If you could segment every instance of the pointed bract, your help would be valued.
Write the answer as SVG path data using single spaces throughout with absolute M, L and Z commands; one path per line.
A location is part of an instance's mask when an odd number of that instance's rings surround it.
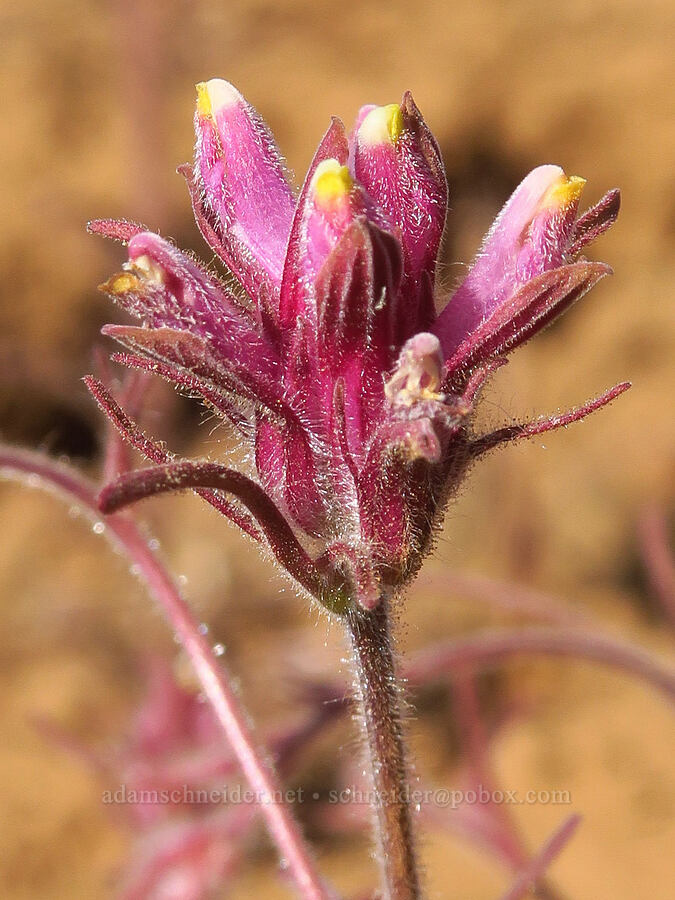
M 611 267 L 601 263 L 575 263 L 546 272 L 526 282 L 506 301 L 499 306 L 463 341 L 446 365 L 450 378 L 457 370 L 470 371 L 477 362 L 504 354 L 515 348 L 548 325 L 603 278 L 612 273 Z

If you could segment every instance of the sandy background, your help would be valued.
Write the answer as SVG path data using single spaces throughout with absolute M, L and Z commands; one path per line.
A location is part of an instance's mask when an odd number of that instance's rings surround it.
M 101 422 L 81 383 L 102 323 L 120 319 L 94 287 L 118 267 L 123 250 L 84 233 L 87 218 L 125 214 L 203 252 L 182 181 L 173 168 L 191 157 L 193 82 L 218 75 L 233 81 L 267 118 L 299 179 L 332 113 L 349 121 L 363 102 L 392 103 L 409 87 L 439 139 L 448 169 L 452 208 L 445 250 L 446 278 L 451 285 L 509 192 L 532 166 L 550 161 L 586 178 L 589 204 L 614 185 L 623 189 L 620 223 L 590 251 L 617 270 L 560 323 L 519 353 L 493 383 L 482 412 L 490 424 L 571 406 L 628 377 L 635 387 L 614 405 L 581 425 L 495 455 L 479 467 L 449 513 L 444 537 L 425 571 L 434 578 L 411 591 L 402 649 L 498 621 L 485 607 L 442 585 L 446 571 L 476 572 L 542 589 L 600 617 L 609 629 L 662 653 L 673 644 L 647 588 L 636 542 L 636 523 L 648 503 L 673 511 L 673 273 L 675 122 L 673 118 L 673 5 L 659 0 L 600 2 L 344 2 L 76 2 L 0 4 L 0 196 L 0 428 L 4 439 L 70 456 L 93 474 L 100 455 Z M 129 842 L 100 805 L 100 785 L 85 770 L 35 733 L 30 717 L 48 716 L 89 744 L 114 740 L 140 693 L 139 661 L 149 649 L 172 658 L 173 642 L 136 581 L 85 524 L 52 499 L 4 483 L 0 488 L 0 895 L 7 898 L 105 897 Z M 673 712 L 648 689 L 608 670 L 568 661 L 511 664 L 485 683 L 493 710 L 524 700 L 530 712 L 502 731 L 493 750 L 505 788 L 568 788 L 585 823 L 551 872 L 564 894 L 576 900 L 665 900 L 672 896 L 675 807 Z M 314 612 L 308 614 L 235 532 L 192 498 L 170 498 L 142 508 L 174 572 L 185 575 L 188 596 L 222 642 L 261 729 L 282 721 L 300 660 L 316 672 L 334 673 L 343 654 L 338 634 Z M 423 845 L 431 897 L 469 900 L 496 898 L 510 876 L 482 854 L 441 832 L 430 832 Z M 421 774 L 452 786 L 458 760 L 448 696 L 432 695 L 411 726 Z M 218 440 L 191 405 L 160 385 L 153 394 L 152 428 L 180 452 L 219 454 Z M 366 885 L 370 864 L 363 840 L 322 835 L 317 845 L 324 868 L 344 891 Z M 283 897 L 271 855 L 262 849 L 242 872 L 234 897 Z M 567 811 L 540 805 L 516 812 L 529 846 L 538 847 Z M 353 741 L 347 724 L 306 763 L 308 779 L 328 778 L 340 747 Z

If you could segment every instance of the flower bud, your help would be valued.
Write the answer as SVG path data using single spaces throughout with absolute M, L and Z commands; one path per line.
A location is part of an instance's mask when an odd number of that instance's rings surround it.
M 280 282 L 286 245 L 291 225 L 295 203 L 280 153 L 268 128 L 253 108 L 232 85 L 220 78 L 197 84 L 195 179 L 204 196 L 211 224 L 225 249 L 225 263 L 238 275 L 242 269 L 236 253 L 243 249 L 276 286 Z M 255 286 L 244 282 L 245 286 L 253 295 Z
M 433 330 L 441 339 L 445 358 L 449 358 L 462 341 L 530 279 L 561 266 L 566 260 L 581 195 L 585 180 L 576 176 L 567 177 L 559 166 L 546 165 L 537 168 L 528 175 L 513 194 L 494 223 L 469 273 L 437 320 Z
M 362 119 L 355 133 L 353 151 L 355 176 L 399 232 L 404 254 L 404 273 L 419 289 L 406 311 L 408 335 L 429 326 L 434 314 L 430 288 L 434 285 L 436 261 L 444 227 L 447 205 L 447 185 L 443 165 L 438 147 L 408 92 L 401 103 L 372 108 Z

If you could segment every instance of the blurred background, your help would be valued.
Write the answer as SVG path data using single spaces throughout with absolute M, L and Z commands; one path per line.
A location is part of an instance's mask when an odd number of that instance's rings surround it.
M 88 218 L 118 215 L 137 220 L 210 258 L 197 233 L 178 165 L 192 158 L 194 82 L 217 76 L 233 81 L 269 122 L 299 182 L 332 113 L 349 123 L 362 103 L 392 103 L 410 88 L 444 153 L 451 194 L 443 273 L 449 287 L 456 283 L 494 215 L 521 178 L 538 163 L 556 163 L 588 180 L 585 199 L 591 205 L 609 188 L 621 186 L 624 201 L 618 223 L 589 253 L 612 264 L 616 272 L 560 322 L 518 353 L 490 385 L 481 415 L 491 426 L 576 405 L 623 379 L 633 380 L 633 390 L 587 422 L 493 455 L 476 470 L 448 512 L 445 531 L 406 603 L 399 637 L 402 652 L 508 620 L 452 580 L 459 572 L 548 593 L 656 654 L 673 648 L 665 618 L 650 589 L 638 535 L 649 509 L 668 518 L 673 504 L 674 273 L 675 159 L 673 4 L 662 0 L 539 2 L 312 0 L 167 0 L 3 2 L 0 6 L 2 118 L 0 122 L 0 431 L 2 439 L 67 457 L 94 476 L 101 455 L 102 422 L 80 379 L 90 370 L 101 324 L 123 318 L 95 288 L 120 266 L 124 248 L 85 234 Z M 130 851 L 131 837 L 100 803 L 101 785 L 90 771 L 35 728 L 35 717 L 50 720 L 87 747 L 115 743 L 143 692 L 143 661 L 150 652 L 175 661 L 172 637 L 124 563 L 68 508 L 41 493 L 3 482 L 0 486 L 0 805 L 3 824 L 0 891 L 5 898 L 107 896 Z M 579 900 L 664 900 L 672 896 L 675 789 L 673 717 L 662 696 L 622 674 L 575 660 L 519 660 L 481 680 L 483 704 L 495 721 L 517 706 L 491 744 L 495 767 L 505 789 L 568 789 L 584 823 L 550 873 L 564 895 Z M 341 636 L 324 618 L 303 608 L 246 541 L 195 498 L 173 496 L 144 505 L 140 511 L 214 639 L 221 642 L 260 730 L 273 729 L 293 708 L 293 686 L 301 677 L 330 677 L 343 668 Z M 431 827 L 421 847 L 431 896 L 481 900 L 498 896 L 512 876 L 477 848 Z M 422 696 L 410 727 L 419 774 L 439 785 L 453 785 L 460 762 L 450 696 L 441 687 Z M 149 397 L 148 429 L 182 454 L 225 453 L 228 435 L 213 431 L 197 407 L 159 383 Z M 365 839 L 313 830 L 322 865 L 344 891 L 362 889 L 373 873 Z M 228 897 L 286 897 L 270 850 L 259 840 Z M 355 738 L 347 721 L 304 761 L 299 781 L 332 785 L 341 750 L 351 752 Z M 528 848 L 538 848 L 569 810 L 535 804 L 513 812 Z

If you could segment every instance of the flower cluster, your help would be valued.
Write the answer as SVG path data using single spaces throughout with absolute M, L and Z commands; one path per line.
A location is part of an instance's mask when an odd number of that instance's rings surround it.
M 89 378 L 90 390 L 124 435 L 157 465 L 121 476 L 101 494 L 102 508 L 109 513 L 137 499 L 168 490 L 195 489 L 272 552 L 297 583 L 331 609 L 340 610 L 354 603 L 370 608 L 414 573 L 428 548 L 445 501 L 475 457 L 497 443 L 573 421 L 617 395 L 625 384 L 569 415 L 475 437 L 470 426 L 480 388 L 509 352 L 538 332 L 611 271 L 606 265 L 580 259 L 582 248 L 613 224 L 619 209 L 619 191 L 610 191 L 592 210 L 577 215 L 583 181 L 550 164 L 533 170 L 516 190 L 493 225 L 472 268 L 439 314 L 438 260 L 447 207 L 447 185 L 439 147 L 408 92 L 400 104 L 363 107 L 350 135 L 336 118 L 322 139 L 300 192 L 296 195 L 273 137 L 260 116 L 229 83 L 216 79 L 197 86 L 195 165 L 183 167 L 200 232 L 231 275 L 227 282 L 165 239 L 127 221 L 96 220 L 89 229 L 128 243 L 128 263 L 102 288 L 142 324 L 108 326 L 103 330 L 126 348 L 113 358 L 135 369 L 155 372 L 193 393 L 231 425 L 251 449 L 254 472 L 246 474 L 209 461 L 177 461 L 139 431 L 99 382 Z

